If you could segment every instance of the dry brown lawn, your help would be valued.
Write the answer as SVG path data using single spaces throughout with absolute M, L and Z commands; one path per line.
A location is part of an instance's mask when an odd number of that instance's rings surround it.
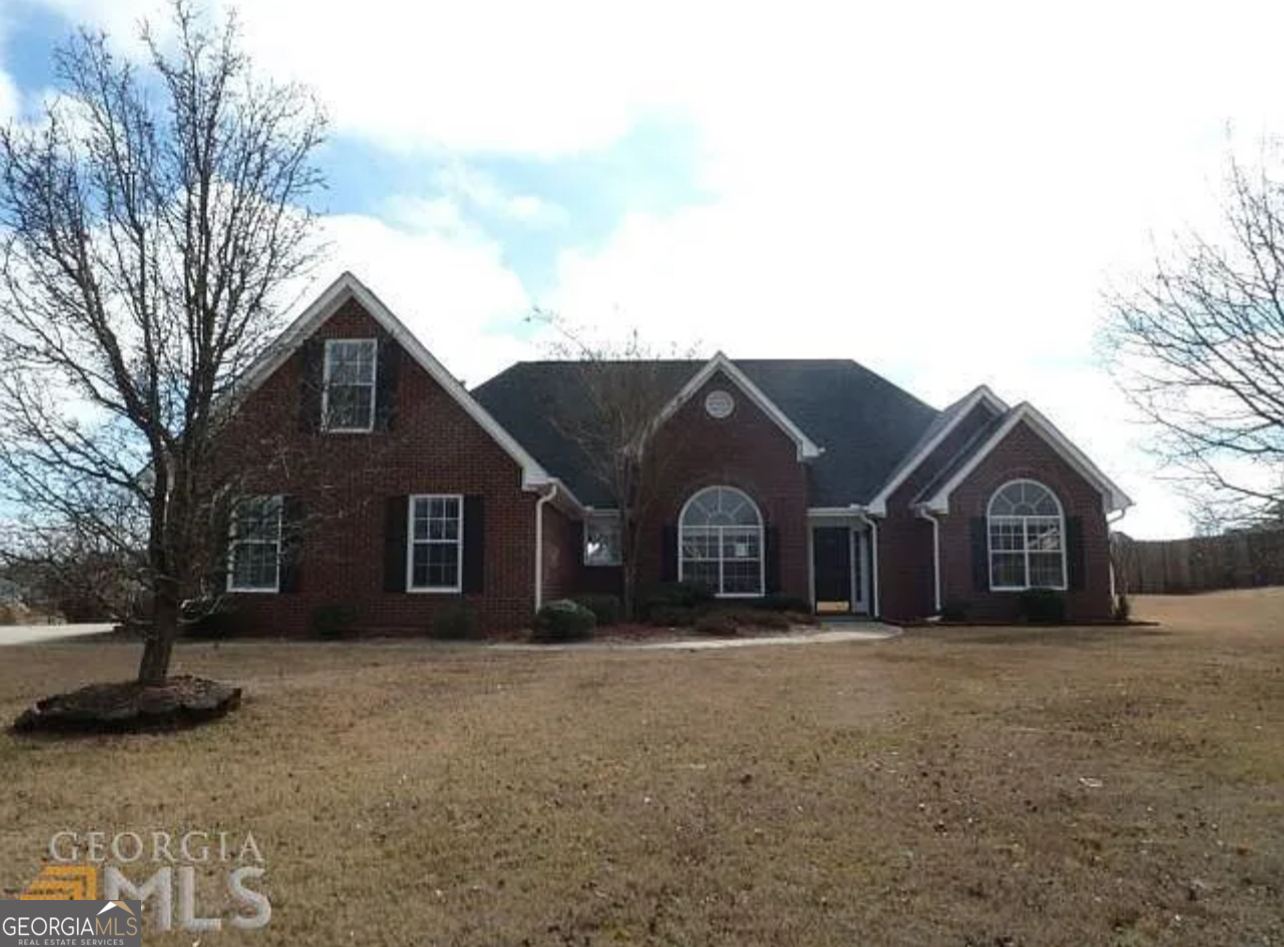
M 149 936 L 154 943 L 582 945 L 614 944 L 1057 945 L 1281 945 L 1284 933 L 1284 589 L 1138 601 L 1137 614 L 1164 622 L 1157 628 L 919 630 L 883 643 L 703 652 L 600 651 L 522 653 L 410 643 L 184 645 L 175 669 L 240 681 L 249 695 L 241 712 L 217 725 L 175 734 L 49 742 L 0 737 L 0 888 L 16 893 L 35 875 L 54 831 L 251 830 L 265 856 L 275 915 L 265 931 Z M 0 714 L 8 719 L 41 694 L 131 673 L 136 647 L 111 642 L 0 649 Z

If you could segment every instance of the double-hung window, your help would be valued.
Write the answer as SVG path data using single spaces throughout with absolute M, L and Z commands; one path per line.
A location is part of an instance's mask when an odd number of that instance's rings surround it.
M 377 347 L 375 339 L 327 339 L 325 345 L 322 405 L 323 429 L 335 432 L 367 432 L 374 428 L 376 393 Z
M 622 562 L 622 543 L 621 520 L 619 513 L 595 513 L 586 518 L 584 524 L 584 554 L 583 561 L 586 566 L 619 566 Z
M 230 529 L 229 568 L 228 587 L 231 592 L 277 592 L 280 588 L 280 561 L 281 557 L 283 497 L 277 496 L 244 497 L 233 505 Z
M 1001 591 L 1041 588 L 1066 589 L 1066 573 L 1063 511 L 1055 495 L 1043 485 L 1031 480 L 1017 480 L 1005 484 L 992 497 L 988 511 L 989 569 L 991 589 Z
M 756 504 L 740 490 L 724 486 L 713 486 L 700 491 L 689 499 L 681 514 L 679 526 L 679 579 L 704 584 L 717 595 L 725 597 L 762 595 L 764 586 L 763 521 Z
M 462 587 L 463 500 L 460 495 L 416 495 L 409 498 L 409 517 L 407 569 L 407 590 L 423 592 L 460 592 Z

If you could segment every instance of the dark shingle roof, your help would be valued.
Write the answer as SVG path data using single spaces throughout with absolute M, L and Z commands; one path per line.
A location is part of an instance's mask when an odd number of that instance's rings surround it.
M 825 451 L 809 464 L 812 506 L 843 506 L 869 502 L 907 453 L 943 415 L 880 376 L 849 360 L 738 360 L 733 363 L 810 438 Z M 550 473 L 561 478 L 584 503 L 596 506 L 614 505 L 600 484 L 593 478 L 578 447 L 565 437 L 549 418 L 551 407 L 581 409 L 587 405 L 580 368 L 572 361 L 519 362 L 471 392 L 490 414 Z M 674 395 L 704 365 L 704 361 L 676 360 L 651 363 L 617 362 L 612 370 L 655 372 L 659 383 Z
M 979 447 L 985 443 L 1008 419 L 1013 409 L 998 413 L 972 435 L 921 490 L 911 503 L 926 503 L 943 486 L 970 460 Z

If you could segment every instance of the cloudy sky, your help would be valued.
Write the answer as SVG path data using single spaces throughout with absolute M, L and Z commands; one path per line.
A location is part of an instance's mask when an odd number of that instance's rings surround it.
M 1135 536 L 1180 536 L 1190 529 L 1183 507 L 1143 450 L 1145 439 L 1093 354 L 1104 292 L 1146 266 L 1154 245 L 1213 218 L 1227 153 L 1284 125 L 1276 62 L 1284 5 L 1216 3 L 875 3 L 527 2 L 241 0 L 245 44 L 262 70 L 311 84 L 328 110 L 334 131 L 321 156 L 331 184 L 323 205 L 335 252 L 318 284 L 349 268 L 375 289 L 457 375 L 473 386 L 514 360 L 547 354 L 524 317 L 537 304 L 612 335 L 636 326 L 647 340 L 747 357 L 851 357 L 940 407 L 984 381 L 1011 403 L 1029 399 L 1097 460 L 1138 503 L 1121 526 Z M 131 51 L 140 18 L 156 14 L 153 0 L 0 0 L 0 118 L 30 115 L 52 86 L 50 51 L 78 22 L 102 26 Z

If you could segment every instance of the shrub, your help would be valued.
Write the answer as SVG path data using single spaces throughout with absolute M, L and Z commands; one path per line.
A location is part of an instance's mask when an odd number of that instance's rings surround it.
M 592 639 L 596 623 L 596 617 L 592 611 L 572 600 L 559 600 L 543 606 L 536 615 L 534 626 L 533 639 L 542 642 L 562 642 Z
M 778 630 L 787 630 L 794 624 L 794 620 L 789 613 L 778 611 L 755 610 L 744 616 L 747 620 L 743 623 L 754 627 Z
M 1125 594 L 1119 594 L 1116 599 L 1113 611 L 1113 616 L 1116 621 L 1125 622 L 1129 620 L 1131 612 L 1131 606 L 1129 597 Z
M 964 600 L 955 599 L 944 602 L 940 611 L 940 617 L 943 621 L 952 622 L 962 622 L 968 619 L 970 608 L 970 603 Z
M 667 605 L 659 605 L 649 608 L 647 620 L 649 624 L 660 627 L 690 627 L 695 624 L 702 611 L 695 608 Z
M 240 622 L 234 605 L 225 599 L 214 602 L 208 599 L 185 601 L 180 610 L 180 617 L 183 622 L 182 632 L 185 637 L 207 640 L 221 640 L 234 636 L 240 628 Z M 142 623 L 135 620 L 125 622 L 127 628 L 131 625 L 137 626 Z
M 459 603 L 445 606 L 432 617 L 429 628 L 429 637 L 435 640 L 448 641 L 470 640 L 478 637 L 478 623 L 475 609 L 468 604 Z
M 323 640 L 336 640 L 348 637 L 359 618 L 359 612 L 355 606 L 347 604 L 326 604 L 313 608 L 309 617 L 309 626 L 312 637 Z
M 593 612 L 598 626 L 607 626 L 617 624 L 621 618 L 622 606 L 620 598 L 612 594 L 586 594 L 575 598 L 574 601 Z
M 1064 623 L 1066 616 L 1066 598 L 1062 592 L 1046 588 L 1034 588 L 1021 592 L 1019 602 L 1019 613 L 1022 618 L 1033 623 L 1056 624 Z
M 729 611 L 714 610 L 703 614 L 694 622 L 694 629 L 698 634 L 714 636 L 733 636 L 737 635 L 741 626 L 739 614 Z
M 654 588 L 643 599 L 644 612 L 649 616 L 653 609 L 669 607 L 692 609 L 707 605 L 714 601 L 714 595 L 711 589 L 701 583 L 689 582 L 668 582 Z
M 782 593 L 772 593 L 748 603 L 753 608 L 777 612 L 811 613 L 813 609 L 809 600 L 802 597 L 789 595 Z

